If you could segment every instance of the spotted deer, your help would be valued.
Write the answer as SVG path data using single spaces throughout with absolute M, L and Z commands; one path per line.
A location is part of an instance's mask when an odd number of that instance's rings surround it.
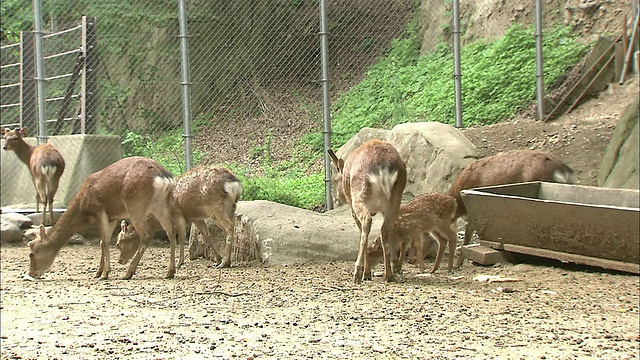
M 546 152 L 535 150 L 514 150 L 508 152 L 504 152 L 477 160 L 468 165 L 458 176 L 446 193 L 455 198 L 457 206 L 454 220 L 467 215 L 467 211 L 461 196 L 461 191 L 477 187 L 501 185 L 521 182 L 540 181 L 564 183 L 573 183 L 573 170 L 555 155 Z M 476 230 L 473 223 L 469 221 L 466 225 L 463 246 L 468 244 L 473 234 Z M 454 266 L 459 267 L 464 260 L 464 256 L 459 256 Z
M 360 283 L 364 280 L 371 280 L 371 273 L 367 255 L 368 239 L 372 222 L 372 216 L 381 212 L 385 218 L 381 227 L 381 240 L 385 270 L 384 277 L 385 281 L 390 282 L 396 281 L 394 273 L 399 272 L 397 258 L 394 254 L 392 229 L 397 218 L 407 177 L 407 173 L 405 164 L 398 152 L 390 143 L 374 139 L 366 142 L 350 153 L 346 160 L 339 159 L 333 151 L 329 150 L 329 154 L 338 171 L 338 192 L 351 206 L 352 215 L 360 232 L 359 250 L 355 265 L 354 278 L 354 283 Z M 391 262 L 392 258 L 394 260 L 393 269 Z
M 175 185 L 174 176 L 155 160 L 139 157 L 130 157 L 118 161 L 88 177 L 67 209 L 54 226 L 47 231 L 41 225 L 38 237 L 28 244 L 30 249 L 30 262 L 28 274 L 34 278 L 39 278 L 49 269 L 59 251 L 69 240 L 72 235 L 85 227 L 98 226 L 101 238 L 101 254 L 99 267 L 95 277 L 102 279 L 108 279 L 111 267 L 109 252 L 110 239 L 116 226 L 122 218 L 130 218 L 141 239 L 134 258 L 123 279 L 131 279 L 151 239 L 151 231 L 147 223 L 147 216 L 151 215 L 158 219 L 169 236 L 171 247 L 171 261 L 166 278 L 173 278 L 176 272 L 175 257 L 175 249 L 176 241 L 173 229 L 171 214 L 171 198 Z
M 199 166 L 183 174 L 176 179 L 176 186 L 173 192 L 173 201 L 176 207 L 172 214 L 180 242 L 180 258 L 178 268 L 184 263 L 184 245 L 186 241 L 187 223 L 194 223 L 200 231 L 214 253 L 219 268 L 230 267 L 234 232 L 236 203 L 244 190 L 240 181 L 229 169 L 215 166 Z M 123 221 L 121 225 L 121 231 L 118 236 L 117 247 L 120 251 L 119 264 L 126 264 L 139 246 L 140 238 L 135 228 Z M 205 219 L 213 219 L 215 223 L 225 231 L 226 237 L 224 256 L 220 255 L 212 242 Z M 155 218 L 149 218 L 149 226 L 152 231 L 161 230 L 161 225 Z
M 29 145 L 24 139 L 27 133 L 27 126 L 22 128 L 13 130 L 6 128 L 2 128 L 1 131 L 5 141 L 4 150 L 10 151 L 14 151 L 19 159 L 28 166 L 36 192 L 36 212 L 40 212 L 40 205 L 41 201 L 43 205 L 41 224 L 46 224 L 46 219 L 47 207 L 49 210 L 49 223 L 53 224 L 54 220 L 53 215 L 53 201 L 58 188 L 60 179 L 65 169 L 65 161 L 60 151 L 52 144 L 46 143 L 35 146 Z
M 423 245 L 430 235 L 438 242 L 438 249 L 434 264 L 429 272 L 433 273 L 437 271 L 447 245 L 449 249 L 448 266 L 448 272 L 452 271 L 455 251 L 457 243 L 457 235 L 453 226 L 456 209 L 456 203 L 454 198 L 444 194 L 434 192 L 419 195 L 406 204 L 400 207 L 398 218 L 393 229 L 394 233 L 394 248 L 398 250 L 399 263 L 401 267 L 408 248 L 413 246 L 415 250 L 420 272 L 424 272 L 424 259 Z M 368 265 L 372 268 L 380 262 L 381 256 L 381 240 L 378 236 L 368 250 L 369 261 Z

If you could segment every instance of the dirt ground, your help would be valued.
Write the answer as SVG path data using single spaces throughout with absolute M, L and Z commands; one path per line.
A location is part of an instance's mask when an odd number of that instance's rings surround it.
M 406 266 L 405 282 L 386 284 L 379 278 L 359 286 L 351 284 L 352 262 L 293 265 L 281 267 L 254 267 L 240 266 L 219 270 L 204 260 L 188 261 L 173 280 L 163 279 L 168 261 L 168 248 L 154 247 L 145 255 L 136 275 L 131 281 L 117 280 L 126 270 L 123 265 L 113 265 L 112 280 L 100 281 L 93 279 L 99 261 L 99 249 L 95 244 L 64 247 L 44 280 L 33 282 L 20 279 L 28 265 L 28 252 L 25 246 L 2 247 L 2 329 L 2 359 L 189 359 L 214 358 L 227 359 L 294 358 L 359 359 L 478 358 L 523 359 L 637 359 L 639 351 L 638 277 L 591 268 L 540 262 L 484 267 L 467 264 L 453 274 L 439 272 L 432 276 L 416 277 L 416 267 Z M 516 282 L 481 282 L 473 279 L 478 275 L 496 275 Z

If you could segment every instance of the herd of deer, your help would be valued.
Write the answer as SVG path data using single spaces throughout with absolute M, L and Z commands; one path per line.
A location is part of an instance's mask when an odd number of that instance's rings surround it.
M 32 146 L 23 141 L 27 128 L 13 130 L 1 129 L 5 142 L 4 149 L 14 151 L 21 161 L 28 165 L 37 193 L 37 212 L 41 201 L 44 205 L 39 234 L 29 245 L 30 256 L 29 277 L 39 278 L 49 269 L 59 251 L 75 233 L 88 226 L 98 227 L 101 238 L 101 259 L 96 277 L 107 280 L 110 270 L 109 246 L 112 234 L 119 221 L 122 227 L 116 245 L 120 252 L 119 263 L 125 264 L 133 257 L 124 279 L 132 277 L 155 231 L 164 229 L 169 237 L 171 255 L 167 278 L 172 278 L 184 262 L 184 247 L 188 224 L 193 222 L 213 249 L 219 267 L 229 267 L 231 263 L 236 205 L 243 190 L 240 180 L 228 169 L 216 166 L 199 166 L 174 179 L 171 173 L 155 160 L 141 157 L 125 158 L 89 176 L 65 212 L 48 231 L 44 227 L 47 205 L 53 222 L 52 204 L 65 164 L 62 154 L 51 144 Z M 460 194 L 462 190 L 478 187 L 530 181 L 572 182 L 573 170 L 552 154 L 531 150 L 515 150 L 474 161 L 463 170 L 446 193 L 428 193 L 419 195 L 402 206 L 401 201 L 407 179 L 406 166 L 399 153 L 390 143 L 374 139 L 364 143 L 342 160 L 330 149 L 329 154 L 337 170 L 337 205 L 350 203 L 353 218 L 360 232 L 359 250 L 355 265 L 354 283 L 370 280 L 372 268 L 382 260 L 384 264 L 384 280 L 390 282 L 402 275 L 402 263 L 409 247 L 414 247 L 420 271 L 424 271 L 423 242 L 431 236 L 437 241 L 438 250 L 431 272 L 436 272 L 448 244 L 448 270 L 452 272 L 457 239 L 454 223 L 467 212 Z M 211 219 L 226 232 L 226 242 L 223 256 L 218 253 L 212 243 L 205 219 Z M 379 236 L 369 245 L 372 216 L 382 212 L 384 219 Z M 468 244 L 475 230 L 469 221 L 465 230 L 464 245 Z M 179 262 L 175 263 L 176 232 L 180 243 Z M 460 255 L 455 266 L 460 266 L 463 259 Z M 131 225 L 122 220 L 129 218 Z

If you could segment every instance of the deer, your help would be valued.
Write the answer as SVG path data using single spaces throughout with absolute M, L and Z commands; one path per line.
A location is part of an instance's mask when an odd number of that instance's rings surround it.
M 452 273 L 454 256 L 457 243 L 457 234 L 454 228 L 454 216 L 456 212 L 456 203 L 453 197 L 441 193 L 433 192 L 419 195 L 400 208 L 398 217 L 393 228 L 395 241 L 392 245 L 398 252 L 398 263 L 402 266 L 405 255 L 410 246 L 414 247 L 420 272 L 424 273 L 424 258 L 423 245 L 430 235 L 438 242 L 438 249 L 434 264 L 430 271 L 433 275 L 437 270 L 447 245 L 449 249 L 448 266 L 448 271 Z M 381 240 L 378 236 L 369 248 L 368 253 L 369 260 L 368 265 L 372 268 L 381 261 Z
M 392 243 L 393 234 L 392 230 L 398 215 L 407 178 L 406 166 L 399 153 L 390 143 L 376 139 L 372 139 L 362 144 L 348 155 L 346 160 L 338 158 L 334 152 L 329 149 L 328 154 L 338 171 L 337 182 L 338 192 L 342 200 L 350 204 L 352 216 L 360 232 L 360 238 L 358 255 L 356 260 L 353 281 L 358 285 L 364 280 L 371 280 L 371 273 L 367 255 L 368 239 L 372 222 L 372 216 L 381 212 L 385 218 L 381 227 L 381 240 L 385 270 L 384 275 L 385 282 L 395 282 L 395 273 L 399 271 L 397 260 Z M 393 269 L 391 262 L 392 258 L 394 260 Z
M 455 198 L 457 206 L 454 221 L 467 215 L 467 211 L 461 196 L 461 191 L 468 189 L 479 187 L 500 185 L 523 182 L 540 181 L 563 183 L 570 184 L 574 182 L 574 171 L 558 157 L 550 153 L 537 150 L 514 150 L 506 152 L 502 152 L 495 155 L 476 160 L 463 169 L 446 192 L 446 194 Z M 468 244 L 476 230 L 475 225 L 469 220 L 465 228 L 463 246 Z M 461 254 L 456 261 L 455 267 L 460 267 L 465 258 Z
M 27 133 L 27 126 L 19 129 L 0 128 L 5 141 L 4 150 L 10 151 L 14 151 L 18 158 L 28 166 L 29 170 L 36 193 L 36 213 L 40 212 L 40 204 L 42 201 L 43 207 L 40 224 L 47 224 L 46 219 L 47 207 L 49 210 L 49 224 L 54 224 L 53 207 L 53 201 L 58 188 L 60 179 L 65 169 L 65 161 L 60 151 L 52 144 L 46 143 L 35 146 L 29 145 L 24 139 Z
M 184 247 L 188 223 L 193 223 L 200 231 L 214 253 L 218 268 L 230 267 L 231 263 L 231 256 L 235 224 L 235 213 L 237 202 L 243 191 L 241 181 L 227 168 L 215 166 L 199 166 L 176 178 L 176 186 L 173 192 L 173 202 L 176 207 L 172 214 L 173 222 L 176 226 L 181 246 L 178 268 L 184 263 Z M 134 226 L 128 224 L 123 220 L 121 224 L 121 231 L 118 235 L 116 246 L 120 251 L 119 264 L 126 264 L 135 253 L 140 243 L 140 238 Z M 226 237 L 224 256 L 221 256 L 214 246 L 205 221 L 208 217 L 213 219 L 215 223 L 225 231 Z M 154 218 L 149 218 L 148 222 L 149 228 L 154 232 L 162 229 L 160 222 Z
M 151 239 L 151 232 L 147 223 L 147 216 L 152 215 L 161 223 L 169 238 L 171 246 L 171 261 L 166 278 L 173 278 L 176 272 L 175 259 L 175 247 L 176 243 L 171 216 L 172 202 L 172 193 L 175 187 L 175 181 L 171 173 L 155 160 L 141 157 L 131 157 L 122 159 L 91 175 L 85 180 L 76 196 L 59 220 L 48 231 L 41 225 L 36 239 L 29 242 L 30 260 L 28 275 L 32 278 L 40 278 L 49 269 L 60 250 L 69 240 L 73 234 L 89 226 L 97 226 L 101 237 L 101 256 L 96 278 L 107 280 L 111 269 L 109 250 L 111 236 L 118 222 L 124 218 L 129 218 L 140 236 L 141 240 L 135 255 L 123 279 L 131 279 Z

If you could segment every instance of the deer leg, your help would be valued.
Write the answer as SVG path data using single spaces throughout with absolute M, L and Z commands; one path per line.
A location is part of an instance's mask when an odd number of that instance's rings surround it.
M 231 256 L 233 245 L 234 227 L 234 223 L 231 219 L 227 218 L 222 218 L 215 222 L 221 227 L 225 230 L 226 235 L 225 248 L 223 258 L 221 263 L 217 267 L 219 268 L 230 267 L 231 263 Z
M 186 241 L 186 230 L 187 224 L 183 217 L 176 221 L 177 222 L 176 226 L 178 234 L 178 239 L 180 243 L 180 249 L 179 260 L 177 265 L 177 269 L 180 269 L 184 264 L 185 258 L 184 253 L 184 249 Z
M 438 268 L 439 268 L 439 264 L 441 260 L 445 250 L 445 243 L 444 245 L 445 240 L 440 236 L 440 234 L 433 232 L 435 233 L 432 233 L 433 237 L 437 240 L 438 244 L 438 249 L 436 257 L 432 268 L 429 273 L 435 273 Z
M 449 246 L 448 270 L 449 273 L 453 272 L 453 265 L 454 257 L 456 249 L 457 241 L 457 235 L 455 231 L 449 226 L 444 231 L 446 236 L 444 237 L 447 239 Z
M 392 267 L 392 261 L 390 260 L 396 259 L 395 252 L 393 245 L 394 241 L 391 237 L 393 236 L 391 229 L 393 229 L 393 221 L 389 220 L 395 218 L 387 215 L 389 214 L 385 212 L 385 218 L 381 230 L 381 238 L 382 242 L 384 263 L 385 271 L 385 282 L 395 282 L 395 278 L 394 274 L 402 269 L 396 269 L 396 261 L 394 260 L 394 264 Z
M 138 233 L 140 238 L 140 243 L 138 248 L 135 254 L 123 279 L 127 280 L 132 278 L 136 271 L 138 265 L 151 240 L 151 232 L 148 225 L 146 220 L 146 216 L 144 216 L 140 219 L 131 217 L 131 222 L 134 227 Z M 169 235 L 170 231 L 167 231 L 167 235 Z M 160 221 L 157 216 L 155 217 Z M 131 211 L 128 212 L 131 214 Z
M 176 271 L 175 257 L 176 245 L 176 239 L 175 232 L 172 228 L 171 230 L 168 234 L 170 245 L 170 262 L 168 272 L 166 276 L 167 280 L 168 279 L 174 278 Z
M 371 224 L 372 220 L 371 216 L 365 208 L 352 210 L 352 215 L 360 231 L 360 240 L 358 256 L 356 260 L 354 274 L 354 283 L 358 284 L 365 280 L 371 280 L 371 271 L 369 266 L 366 252 L 368 243 L 368 236 L 370 232 Z M 364 273 L 367 268 L 368 274 Z
M 423 240 L 424 234 L 420 234 L 420 236 L 416 236 L 413 242 L 415 250 L 415 253 L 416 259 L 418 263 L 420 273 L 424 273 L 424 257 Z
M 193 222 L 202 234 L 204 238 L 204 239 L 209 246 L 212 251 L 215 258 L 215 262 L 219 264 L 222 262 L 222 258 L 218 251 L 217 250 L 212 240 L 208 230 L 208 226 L 206 224 L 205 220 L 197 220 Z
M 464 237 L 463 244 L 462 246 L 469 244 L 474 232 L 475 232 L 475 228 L 470 221 L 466 224 L 465 228 L 465 232 Z M 455 268 L 459 268 L 464 260 L 464 255 L 463 257 L 462 252 L 460 252 L 455 264 Z
M 109 222 L 106 214 L 102 214 L 99 225 L 99 230 L 101 238 L 100 244 L 101 246 L 101 256 L 100 265 L 96 277 L 102 280 L 107 280 L 109 276 L 110 270 L 110 256 L 109 252 L 110 248 L 110 242 L 111 236 L 115 228 L 117 221 Z
M 58 180 L 57 182 L 54 175 L 54 179 L 52 182 L 49 187 L 47 197 L 48 195 L 49 202 L 50 220 L 51 226 L 55 223 L 53 215 L 53 204 L 55 195 L 57 191 L 59 185 Z

